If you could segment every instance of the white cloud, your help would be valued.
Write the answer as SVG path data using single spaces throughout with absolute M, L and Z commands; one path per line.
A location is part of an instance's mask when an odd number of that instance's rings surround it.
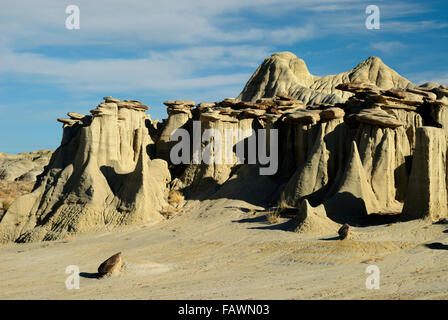
M 381 42 L 376 42 L 371 44 L 370 47 L 377 50 L 381 51 L 382 53 L 389 54 L 399 54 L 401 49 L 402 50 L 408 47 L 404 44 L 400 42 L 396 41 L 383 41 Z
M 201 50 L 188 50 L 170 51 L 163 55 L 151 52 L 147 58 L 135 59 L 87 59 L 79 61 L 68 61 L 61 59 L 49 58 L 39 54 L 27 53 L 17 53 L 5 50 L 0 51 L 0 74 L 20 74 L 31 75 L 30 81 L 49 82 L 58 83 L 66 86 L 72 90 L 76 89 L 86 91 L 112 90 L 118 92 L 143 89 L 160 90 L 180 90 L 198 88 L 207 88 L 217 86 L 224 86 L 243 83 L 250 77 L 249 73 L 237 73 L 222 75 L 194 76 L 196 70 L 202 66 L 209 66 L 222 58 L 222 67 L 253 63 L 262 53 L 257 48 L 245 47 L 227 48 L 214 47 Z M 201 51 L 205 52 L 207 56 L 201 56 Z
M 26 80 L 60 84 L 71 90 L 97 91 L 105 89 L 123 92 L 129 90 L 184 90 L 197 88 L 228 87 L 243 86 L 250 74 L 261 61 L 279 47 L 334 34 L 346 34 L 367 32 L 364 25 L 366 1 L 348 0 L 225 0 L 194 0 L 184 1 L 172 0 L 158 1 L 130 0 L 126 2 L 115 0 L 76 0 L 81 12 L 81 30 L 65 30 L 66 6 L 74 3 L 70 0 L 43 0 L 37 1 L 11 0 L 2 3 L 0 14 L 0 74 L 11 76 L 26 76 Z M 74 52 L 80 46 L 102 47 L 113 52 L 122 50 L 139 53 L 133 57 L 121 58 L 93 58 L 82 55 L 78 59 L 49 56 L 35 53 L 35 47 L 61 48 L 72 47 Z M 389 19 L 421 9 L 421 5 L 401 3 L 390 4 L 384 3 L 379 6 Z M 378 42 L 371 47 L 387 54 L 404 47 L 398 42 Z M 300 13 L 305 17 L 301 20 L 278 20 L 276 14 Z M 422 28 L 442 28 L 444 23 L 427 21 L 415 23 Z M 410 30 L 401 22 L 389 21 L 385 29 Z M 245 19 L 247 13 L 259 13 L 260 17 L 257 21 Z M 277 24 L 272 26 L 268 21 L 270 17 L 275 17 Z
M 274 31 L 281 32 L 281 28 L 276 30 L 269 26 L 261 28 L 248 25 L 245 29 L 233 30 L 220 25 L 220 17 L 225 17 L 241 11 L 275 7 L 286 10 L 283 5 L 292 4 L 299 9 L 299 3 L 289 0 L 252 0 L 244 1 L 228 0 L 224 1 L 206 0 L 173 1 L 175 0 L 155 1 L 130 0 L 125 3 L 121 1 L 97 1 L 77 0 L 80 11 L 81 29 L 75 31 L 65 30 L 65 8 L 71 1 L 60 1 L 42 0 L 35 2 L 17 0 L 4 3 L 0 12 L 0 31 L 8 38 L 8 42 L 15 47 L 28 48 L 45 45 L 71 45 L 88 44 L 121 45 L 131 46 L 140 45 L 146 41 L 152 45 L 167 45 L 192 44 L 216 42 L 229 42 L 233 43 L 262 40 L 270 41 L 269 32 Z M 302 25 L 291 22 L 287 28 L 296 28 L 300 33 Z M 289 36 L 286 43 L 290 43 L 293 38 Z M 281 43 L 281 39 L 277 38 L 275 43 Z M 305 37 L 296 37 L 294 40 L 300 40 Z M 269 13 L 268 9 L 265 14 Z
M 424 71 L 426 72 L 413 73 L 409 75 L 409 79 L 413 82 L 419 85 L 428 82 L 436 82 L 440 84 L 448 85 L 448 71 Z

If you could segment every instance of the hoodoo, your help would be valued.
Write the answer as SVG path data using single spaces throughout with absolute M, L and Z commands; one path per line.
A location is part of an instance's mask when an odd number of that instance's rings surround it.
M 281 203 L 298 209 L 296 232 L 335 233 L 342 224 L 361 225 L 367 216 L 373 214 L 402 214 L 402 219 L 429 219 L 436 221 L 447 216 L 447 172 L 446 168 L 448 117 L 448 87 L 434 83 L 417 86 L 401 76 L 376 57 L 371 57 L 347 72 L 321 77 L 311 75 L 304 61 L 287 51 L 269 56 L 255 72 L 237 98 L 227 98 L 222 101 L 197 103 L 187 100 L 165 101 L 169 118 L 160 123 L 151 120 L 145 112 L 148 108 L 139 101 L 108 97 L 87 115 L 70 112 L 67 118 L 58 119 L 64 126 L 61 145 L 53 154 L 50 162 L 39 176 L 32 192 L 14 201 L 0 222 L 0 242 L 16 241 L 21 242 L 58 239 L 68 234 L 112 228 L 121 225 L 156 222 L 164 218 L 161 213 L 167 203 L 169 189 L 181 191 L 186 199 L 238 199 L 264 206 L 274 206 Z M 188 163 L 174 164 L 169 156 L 176 142 L 170 138 L 179 128 L 187 131 L 193 144 L 195 134 L 209 138 L 198 143 L 199 152 L 205 152 L 230 130 L 249 133 L 233 137 L 229 142 L 232 162 L 195 162 L 193 153 L 182 155 Z M 259 156 L 253 162 L 248 149 L 251 145 L 263 151 L 276 153 L 277 170 L 270 175 L 259 175 L 259 169 L 266 165 Z M 266 140 L 261 144 L 250 144 L 260 130 L 266 130 Z M 219 152 L 213 152 L 212 157 L 220 157 Z M 216 135 L 207 135 L 212 128 Z

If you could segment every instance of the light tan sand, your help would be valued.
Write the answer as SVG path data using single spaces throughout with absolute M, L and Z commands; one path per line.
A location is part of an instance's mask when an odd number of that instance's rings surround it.
M 448 244 L 448 225 L 434 225 L 419 221 L 352 229 L 352 239 L 341 241 L 332 239 L 337 234 L 329 234 L 321 237 L 287 231 L 292 224 L 283 218 L 277 225 L 269 225 L 262 212 L 249 213 L 250 204 L 236 200 L 221 199 L 212 201 L 189 202 L 180 216 L 154 225 L 126 228 L 108 233 L 79 236 L 73 240 L 24 244 L 10 244 L 0 247 L 0 299 L 379 299 L 448 299 L 448 250 L 437 250 L 426 247 L 424 243 L 439 242 Z M 91 277 L 101 262 L 121 250 L 127 268 L 119 275 L 100 280 Z M 64 286 L 68 275 L 64 272 L 68 265 L 78 265 L 82 274 L 79 290 L 69 290 Z M 374 264 L 380 268 L 380 290 L 366 290 L 366 266 Z

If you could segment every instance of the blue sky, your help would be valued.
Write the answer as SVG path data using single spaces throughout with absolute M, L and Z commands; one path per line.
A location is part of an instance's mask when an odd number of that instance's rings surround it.
M 290 51 L 305 60 L 311 73 L 317 75 L 333 74 L 349 70 L 371 55 L 380 56 L 386 64 L 413 82 L 419 84 L 430 80 L 448 84 L 448 1 L 429 1 L 277 0 L 178 0 L 174 1 L 130 0 L 126 1 L 102 0 L 89 1 L 83 0 L 0 0 L 0 151 L 9 153 L 56 148 L 60 143 L 62 128 L 55 118 L 64 117 L 69 110 L 88 114 L 106 95 L 124 99 L 137 99 L 152 107 L 149 112 L 154 120 L 166 117 L 165 107 L 162 102 L 169 99 L 192 99 L 196 101 L 218 101 L 227 97 L 236 97 L 259 64 L 273 52 Z M 373 4 L 379 6 L 381 29 L 369 30 L 365 27 L 366 7 Z M 73 4 L 80 8 L 80 30 L 65 29 L 66 7 Z

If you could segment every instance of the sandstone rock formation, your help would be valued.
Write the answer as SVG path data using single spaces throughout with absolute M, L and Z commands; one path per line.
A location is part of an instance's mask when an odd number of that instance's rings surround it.
M 421 218 L 426 218 L 434 222 L 436 222 L 447 217 L 448 208 L 447 187 L 447 153 L 446 134 L 442 129 L 431 127 L 421 127 L 417 129 L 415 156 L 413 158 L 412 169 L 409 181 L 408 192 L 405 201 L 402 216 L 403 220 Z
M 415 87 L 412 83 L 384 64 L 380 58 L 376 57 L 371 57 L 361 63 L 352 70 L 338 74 L 321 77 L 310 74 L 304 61 L 290 52 L 280 52 L 272 55 L 264 61 L 252 76 L 238 97 L 239 100 L 246 101 L 255 101 L 260 98 L 271 97 L 277 94 L 284 94 L 292 96 L 306 104 L 323 103 L 333 103 L 344 102 L 351 94 L 339 90 L 335 87 L 341 83 L 358 82 L 362 82 L 372 84 L 384 89 L 395 88 L 402 88 Z
M 20 198 L 13 203 L 0 223 L 0 241 L 32 241 L 58 239 L 67 234 L 101 229 L 126 224 L 151 222 L 162 219 L 159 212 L 166 203 L 170 175 L 165 160 L 149 158 L 147 150 L 153 143 L 145 123 L 145 111 L 147 107 L 136 101 L 107 102 L 109 98 L 105 98 L 106 102 L 102 103 L 88 115 L 80 119 L 71 118 L 73 122 L 63 121 L 64 131 L 61 145 L 55 152 L 49 164 L 37 183 L 33 192 Z
M 336 233 L 341 224 L 362 225 L 369 214 L 402 214 L 403 219 L 428 218 L 434 221 L 447 216 L 447 177 L 446 163 L 448 127 L 448 87 L 434 83 L 428 83 L 418 87 L 385 66 L 379 58 L 371 57 L 350 71 L 333 76 L 317 77 L 310 74 L 304 62 L 291 53 L 279 53 L 271 56 L 258 68 L 238 98 L 227 98 L 218 102 L 202 102 L 198 104 L 189 100 L 166 100 L 168 118 L 159 124 L 144 113 L 149 108 L 134 100 L 120 100 L 109 97 L 88 115 L 69 112 L 68 117 L 58 119 L 64 126 L 62 141 L 32 192 L 14 201 L 0 223 L 0 242 L 59 239 L 66 234 L 112 228 L 119 225 L 159 221 L 164 218 L 159 214 L 166 208 L 169 189 L 181 191 L 187 201 L 191 199 L 239 199 L 259 205 L 274 205 L 280 202 L 298 209 L 296 233 Z M 185 142 L 186 150 L 180 147 L 179 141 Z
M 43 172 L 45 164 L 47 165 L 53 152 L 49 150 L 38 150 L 40 151 L 28 152 L 23 152 L 16 155 L 11 155 L 0 152 L 0 180 L 7 181 L 16 181 L 35 182 L 37 176 Z
M 312 207 L 307 200 L 304 200 L 299 208 L 298 220 L 298 224 L 294 232 L 301 233 L 311 233 L 320 235 L 331 234 L 335 233 L 338 229 L 339 225 L 327 217 L 325 209 L 323 205 Z

